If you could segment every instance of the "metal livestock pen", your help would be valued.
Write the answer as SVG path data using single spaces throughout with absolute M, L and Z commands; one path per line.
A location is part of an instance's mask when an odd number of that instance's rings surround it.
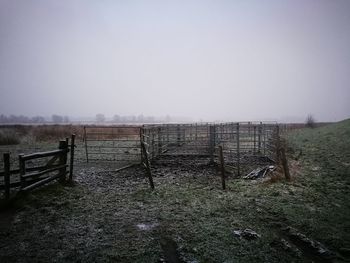
M 236 123 L 205 123 L 183 124 L 158 124 L 138 126 L 88 126 L 84 127 L 84 136 L 86 155 L 86 161 L 97 160 L 104 160 L 125 162 L 132 163 L 139 163 L 142 159 L 141 142 L 143 142 L 151 160 L 155 158 L 162 158 L 166 156 L 168 161 L 174 155 L 198 156 L 207 157 L 210 162 L 217 162 L 218 154 L 218 146 L 222 147 L 223 155 L 226 165 L 231 166 L 240 174 L 242 167 L 251 166 L 275 162 L 278 158 L 279 130 L 279 125 L 275 123 L 249 122 L 238 122 Z

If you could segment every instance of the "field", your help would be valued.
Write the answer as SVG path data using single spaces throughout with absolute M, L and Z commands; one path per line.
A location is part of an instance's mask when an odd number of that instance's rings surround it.
M 31 193 L 15 201 L 12 207 L 0 213 L 0 262 L 191 262 L 350 262 L 350 120 L 313 129 L 300 129 L 285 134 L 292 180 L 288 182 L 279 174 L 263 180 L 245 180 L 230 174 L 227 183 L 227 191 L 221 190 L 220 174 L 215 165 L 210 164 L 206 157 L 170 157 L 159 158 L 152 162 L 152 171 L 156 190 L 150 191 L 144 169 L 139 165 L 117 172 L 118 166 L 112 164 L 79 162 L 75 169 L 74 186 L 54 183 Z M 320 253 L 299 240 L 292 234 L 290 229 L 322 244 L 321 248 L 327 248 L 326 253 Z M 236 231 L 250 229 L 258 234 L 246 238 L 238 236 Z M 78 153 L 84 145 L 79 141 Z M 18 144 L 14 149 L 22 147 Z

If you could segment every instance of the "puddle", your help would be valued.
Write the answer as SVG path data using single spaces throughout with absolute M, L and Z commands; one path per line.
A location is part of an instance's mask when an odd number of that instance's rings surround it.
M 147 231 L 151 230 L 159 225 L 158 223 L 154 223 L 150 224 L 140 223 L 141 224 L 137 224 L 136 226 L 139 230 L 143 231 Z

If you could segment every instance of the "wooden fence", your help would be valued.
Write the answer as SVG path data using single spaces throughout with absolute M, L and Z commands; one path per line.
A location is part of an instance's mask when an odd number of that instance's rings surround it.
M 3 177 L 3 184 L 0 184 L 0 190 L 4 190 L 4 195 L 5 199 L 9 199 L 11 196 L 11 190 L 18 190 L 21 192 L 29 191 L 48 183 L 58 178 L 62 182 L 67 180 L 67 174 L 70 181 L 72 180 L 74 164 L 75 135 L 73 134 L 71 137 L 70 145 L 68 139 L 59 141 L 58 149 L 50 151 L 33 153 L 31 154 L 21 154 L 18 156 L 19 168 L 11 170 L 10 163 L 10 153 L 4 153 L 4 172 L 0 172 L 0 178 Z M 70 152 L 69 165 L 68 162 L 68 153 Z M 29 162 L 32 167 L 27 167 Z M 41 164 L 44 160 L 45 164 Z

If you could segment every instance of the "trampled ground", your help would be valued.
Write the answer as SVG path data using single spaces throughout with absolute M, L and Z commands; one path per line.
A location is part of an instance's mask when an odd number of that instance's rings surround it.
M 117 172 L 115 167 L 108 165 L 79 164 L 75 169 L 75 186 L 64 186 L 56 183 L 33 192 L 17 202 L 12 210 L 1 213 L 0 242 L 0 262 L 109 262 L 160 262 L 174 258 L 187 262 L 309 262 L 322 260 L 340 262 L 349 260 L 350 244 L 350 122 L 346 121 L 331 126 L 314 129 L 307 129 L 293 132 L 288 135 L 290 164 L 293 179 L 290 183 L 278 177 L 271 180 L 245 180 L 229 175 L 226 191 L 221 190 L 220 177 L 216 167 L 208 164 L 209 160 L 202 158 L 196 160 L 188 157 L 174 158 L 171 163 L 155 162 L 152 166 L 156 190 L 150 191 L 143 167 L 136 166 Z M 303 244 L 293 241 L 286 230 L 289 225 L 309 238 L 318 241 L 334 253 L 331 257 L 320 258 Z M 252 229 L 261 237 L 246 239 L 234 235 L 234 230 Z

